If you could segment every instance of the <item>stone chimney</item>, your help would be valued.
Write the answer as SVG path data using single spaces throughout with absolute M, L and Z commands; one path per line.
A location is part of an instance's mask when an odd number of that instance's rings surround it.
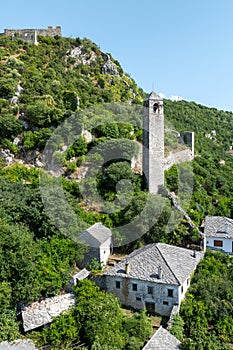
M 129 261 L 126 261 L 125 266 L 125 273 L 128 274 L 129 274 L 130 270 L 130 265 Z
M 162 268 L 160 265 L 158 268 L 158 279 L 162 280 L 163 276 L 163 273 Z
M 194 249 L 193 253 L 193 257 L 196 258 L 196 249 Z

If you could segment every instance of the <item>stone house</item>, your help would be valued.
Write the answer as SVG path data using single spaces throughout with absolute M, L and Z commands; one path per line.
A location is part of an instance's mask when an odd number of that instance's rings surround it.
M 218 249 L 224 252 L 229 253 L 233 253 L 233 220 L 229 218 L 220 216 L 208 216 L 205 218 L 204 229 L 204 233 L 206 241 L 206 247 L 210 248 L 211 249 Z
M 199 262 L 204 256 L 204 252 L 197 252 L 183 248 L 161 243 L 153 243 L 145 246 L 135 251 L 119 262 L 118 264 L 111 268 L 104 274 L 106 290 L 118 297 L 123 305 L 131 306 L 136 309 L 141 309 L 146 308 L 148 312 L 155 313 L 166 316 L 169 316 L 175 304 L 178 310 L 188 288 L 190 284 L 190 279 Z
M 153 350 L 157 349 L 162 350 L 177 350 L 181 349 L 181 343 L 176 337 L 172 335 L 165 329 L 161 326 L 147 343 L 143 348 L 142 350 Z
M 80 241 L 88 246 L 88 251 L 85 255 L 83 262 L 80 264 L 82 268 L 83 267 L 87 266 L 94 257 L 100 262 L 106 265 L 108 259 L 111 253 L 112 247 L 112 234 L 111 230 L 100 223 L 96 223 L 90 227 L 80 234 L 79 239 Z

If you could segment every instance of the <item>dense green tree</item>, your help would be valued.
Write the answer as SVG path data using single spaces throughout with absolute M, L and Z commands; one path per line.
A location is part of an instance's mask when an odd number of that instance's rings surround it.
M 54 124 L 56 125 L 57 123 L 62 121 L 63 117 L 63 114 L 61 110 L 54 107 L 49 106 L 46 102 L 40 100 L 35 102 L 35 103 L 31 105 L 27 105 L 25 113 L 25 118 L 31 125 L 43 127 L 50 126 L 48 125 Z
M 76 316 L 79 320 L 82 326 L 80 331 L 86 343 L 90 345 L 95 343 L 97 341 L 104 346 L 114 344 L 118 344 L 119 349 L 123 349 L 125 342 L 124 336 L 122 332 L 122 324 L 123 316 L 120 309 L 119 301 L 112 295 L 104 292 L 100 292 L 99 288 L 95 286 L 89 281 L 85 280 L 76 287 L 75 292 L 78 302 L 75 311 Z
M 63 94 L 63 98 L 64 104 L 66 109 L 74 111 L 78 110 L 77 109 L 78 104 L 77 103 L 77 93 L 73 92 L 75 91 L 71 91 L 65 90 Z
M 171 192 L 172 191 L 176 192 L 178 191 L 178 187 L 179 183 L 178 184 L 179 178 L 178 180 L 179 175 L 177 166 L 175 165 L 174 165 L 167 171 L 166 178 L 167 184 Z
M 104 169 L 103 173 L 99 177 L 98 182 L 98 186 L 100 190 L 103 194 L 105 198 L 114 199 L 121 193 L 119 192 L 127 193 L 135 191 L 139 191 L 141 186 L 140 178 L 132 172 L 130 164 L 127 162 L 116 162 L 118 163 L 113 163 Z
M 76 265 L 78 261 L 82 260 L 83 256 L 83 249 L 81 246 L 66 238 L 61 236 L 53 236 L 51 239 L 47 240 L 38 241 L 37 246 L 36 265 L 37 279 L 37 283 L 42 293 L 46 295 L 54 293 L 58 293 L 61 289 L 67 285 L 72 271 Z
M 23 301 L 34 297 L 37 293 L 36 286 L 34 286 L 34 281 L 36 277 L 36 273 L 34 261 L 35 261 L 35 246 L 32 233 L 28 231 L 26 227 L 22 225 L 12 225 L 8 224 L 3 220 L 1 220 L 0 237 L 0 248 L 1 254 L 0 261 L 1 259 L 0 267 L 0 280 L 10 282 L 12 286 L 12 298 L 14 302 L 22 300 Z
M 69 345 L 71 349 L 73 349 L 72 344 L 79 343 L 80 338 L 79 334 L 81 326 L 80 322 L 74 317 L 72 311 L 70 311 L 65 314 L 55 318 L 49 328 L 45 328 L 41 335 L 41 339 L 39 341 L 40 344 L 49 344 L 52 349 L 69 349 Z
M 10 282 L 8 282 L 2 281 L 4 282 L 0 282 L 0 306 L 1 312 L 4 312 L 8 310 L 12 305 L 12 290 Z
M 19 323 L 16 320 L 16 315 L 14 310 L 10 310 L 8 311 L 4 311 L 0 313 L 0 342 L 5 341 L 12 341 L 20 337 L 19 327 Z
M 12 80 L 14 79 L 5 78 L 1 78 L 0 87 L 0 98 L 9 99 L 11 99 L 14 95 L 14 94 L 16 87 L 16 81 Z
M 151 322 L 148 318 L 146 314 L 146 310 L 145 309 L 137 313 L 132 317 L 125 317 L 124 322 L 124 326 L 123 324 L 124 329 L 128 335 L 129 338 L 128 343 L 126 348 L 129 350 L 132 349 L 141 349 L 146 339 L 150 337 L 152 331 L 152 327 Z
M 172 335 L 173 335 L 178 339 L 181 341 L 183 340 L 184 323 L 184 322 L 181 316 L 179 315 L 175 315 L 173 319 L 172 327 L 170 331 Z
M 22 126 L 21 122 L 11 115 L 7 115 L 5 116 L 0 116 L 0 139 L 4 139 L 5 138 L 11 140 L 13 140 L 22 130 Z
M 233 287 L 231 269 L 231 257 L 222 253 L 214 253 L 207 251 L 206 256 L 203 261 L 199 264 L 198 268 L 192 280 L 191 286 L 181 307 L 181 315 L 184 321 L 184 348 L 189 350 L 194 349 L 228 349 L 227 343 L 232 342 L 232 318 L 233 320 L 232 305 Z

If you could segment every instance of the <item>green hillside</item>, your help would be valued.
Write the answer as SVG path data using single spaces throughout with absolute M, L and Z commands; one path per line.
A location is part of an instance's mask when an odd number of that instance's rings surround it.
M 201 220 L 203 220 L 206 214 L 213 215 L 224 215 L 232 218 L 232 190 L 233 186 L 232 179 L 232 157 L 225 152 L 231 148 L 233 135 L 232 132 L 233 120 L 233 116 L 232 112 L 228 112 L 220 111 L 214 108 L 210 108 L 191 102 L 182 101 L 176 102 L 166 101 L 165 108 L 165 114 L 178 131 L 190 130 L 195 132 L 195 158 L 193 162 L 193 170 L 195 175 L 194 180 L 194 190 L 192 204 L 189 213 L 196 223 L 201 224 Z
M 0 303 L 1 307 L 0 322 L 0 340 L 12 340 L 21 335 L 19 325 L 15 320 L 15 313 L 19 306 L 45 296 L 52 296 L 65 288 L 71 275 L 75 270 L 83 256 L 84 247 L 61 233 L 44 208 L 39 185 L 40 170 L 36 163 L 40 158 L 46 144 L 58 126 L 72 116 L 80 129 L 85 125 L 92 138 L 89 142 L 81 135 L 63 155 L 59 153 L 64 144 L 59 138 L 52 144 L 62 165 L 63 173 L 62 184 L 66 199 L 73 211 L 74 224 L 69 237 L 100 220 L 105 225 L 114 229 L 114 237 L 119 246 L 117 251 L 126 253 L 146 243 L 161 241 L 167 243 L 180 245 L 193 244 L 198 245 L 200 238 L 197 229 L 191 229 L 189 224 L 172 207 L 162 186 L 159 196 L 151 196 L 145 191 L 143 178 L 140 173 L 132 172 L 130 159 L 138 153 L 138 145 L 142 140 L 142 121 L 137 110 L 147 95 L 123 69 L 111 55 L 101 52 L 100 48 L 88 39 L 53 37 L 39 37 L 39 45 L 30 44 L 18 39 L 13 41 L 8 37 L 0 37 L 0 205 Z M 227 154 L 233 142 L 233 113 L 199 105 L 193 102 L 164 100 L 164 109 L 169 128 L 176 132 L 195 131 L 195 160 L 175 166 L 166 172 L 166 187 L 176 195 L 197 227 L 200 227 L 206 215 L 221 215 L 233 217 L 233 157 Z M 89 334 L 79 322 L 77 314 L 82 315 L 84 324 L 90 325 L 85 313 L 85 292 L 81 285 L 77 291 L 83 299 L 83 309 L 75 310 L 63 318 L 56 320 L 55 326 L 46 329 L 39 340 L 41 345 L 51 344 L 53 349 L 76 349 L 83 342 L 93 349 L 110 349 L 112 333 L 104 339 L 99 327 L 96 333 Z M 141 313 L 128 320 L 123 317 L 118 304 L 114 298 L 105 296 L 92 286 L 87 284 L 91 303 L 98 297 L 104 311 L 109 312 L 108 305 L 114 305 L 110 324 L 117 329 L 114 339 L 120 342 L 119 349 L 139 349 L 148 336 L 150 328 L 145 315 Z M 131 222 L 142 212 L 146 205 L 148 209 L 140 221 L 135 223 L 135 229 L 138 233 L 135 240 L 125 243 L 121 233 L 117 228 Z M 186 350 L 196 350 L 195 339 L 187 324 L 188 312 L 187 305 L 183 312 L 185 323 L 185 337 L 194 339 L 185 341 Z M 113 152 L 120 148 L 120 157 L 116 160 L 106 161 L 102 167 L 92 169 L 91 166 L 104 161 L 104 152 Z M 226 343 L 233 343 L 232 330 L 229 336 L 218 330 L 219 349 Z M 77 180 L 77 174 L 83 163 L 91 167 L 88 179 Z M 177 148 L 177 138 L 169 132 L 166 137 L 166 148 Z M 129 189 L 123 181 L 121 191 L 116 192 L 116 185 L 123 179 L 128 179 L 132 185 Z M 140 335 L 133 331 L 143 323 L 147 325 Z M 134 105 L 136 113 L 129 117 L 128 124 L 123 122 Z M 229 314 L 226 327 L 233 327 L 233 320 Z M 206 315 L 205 333 L 212 324 Z M 63 131 L 68 140 L 69 129 L 64 122 Z M 232 274 L 223 271 L 231 283 Z M 83 191 L 88 195 L 89 203 L 82 196 Z M 191 296 L 198 294 L 194 284 Z M 100 120 L 107 120 L 107 124 L 97 125 Z M 75 327 L 79 327 L 80 333 L 75 335 Z M 55 214 L 60 211 L 51 204 Z M 104 204 L 100 204 L 99 197 L 103 198 Z M 225 270 L 225 260 L 220 257 Z M 47 175 L 49 183 L 53 177 Z M 65 330 L 68 323 L 70 332 Z M 93 322 L 98 322 L 93 314 Z M 153 221 L 156 214 L 159 220 Z M 99 152 L 91 154 L 92 149 Z M 71 347 L 74 341 L 77 347 Z M 98 191 L 93 191 L 95 184 Z M 206 314 L 209 307 L 204 307 Z M 135 125 L 131 126 L 133 117 Z
M 22 124 L 18 119 L 28 124 L 24 133 L 23 145 L 28 149 L 35 147 L 43 147 L 45 141 L 51 133 L 51 127 L 55 127 L 77 109 L 77 103 L 81 109 L 96 103 L 119 101 L 130 101 L 137 103 L 142 102 L 143 92 L 128 75 L 124 73 L 119 63 L 106 54 L 102 53 L 98 47 L 88 39 L 77 39 L 41 37 L 38 46 L 18 40 L 13 41 L 7 37 L 0 37 L 0 68 L 1 80 L 0 85 L 1 141 L 7 143 L 22 131 Z M 17 103 L 12 105 L 11 101 L 15 94 Z M 22 89 L 23 93 L 17 96 L 20 92 L 21 88 L 17 89 L 19 83 Z M 35 132 L 31 133 L 35 128 L 40 128 Z

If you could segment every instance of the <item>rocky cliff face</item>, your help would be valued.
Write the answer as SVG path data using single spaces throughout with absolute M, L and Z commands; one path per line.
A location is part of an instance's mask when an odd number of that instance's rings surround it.
M 102 74 L 107 74 L 119 76 L 119 73 L 116 66 L 111 60 L 109 55 L 108 54 L 104 54 L 102 55 L 104 59 L 107 62 L 101 67 L 103 68 L 101 70 Z

